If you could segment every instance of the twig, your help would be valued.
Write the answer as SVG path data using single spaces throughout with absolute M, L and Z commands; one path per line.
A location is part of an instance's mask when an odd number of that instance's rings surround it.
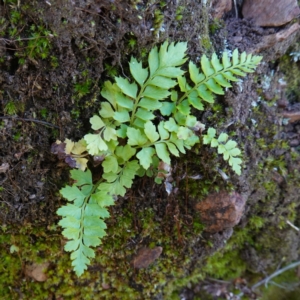
M 47 36 L 40 36 L 28 38 L 21 38 L 12 40 L 4 38 L 0 38 L 0 41 L 4 41 L 7 44 L 13 43 L 21 41 L 33 40 L 41 38 L 53 37 L 53 35 L 51 34 Z
M 236 18 L 238 18 L 238 13 L 236 0 L 233 0 L 234 4 L 235 12 Z
M 291 227 L 297 231 L 299 231 L 299 228 L 297 227 L 288 220 L 286 220 L 286 223 L 291 226 Z
M 60 127 L 50 123 L 43 121 L 34 119 L 26 118 L 17 117 L 9 116 L 0 116 L 0 119 L 12 119 L 24 121 L 33 122 L 38 123 L 43 125 L 52 127 L 57 128 L 59 129 Z
M 300 265 L 300 261 L 298 261 L 296 262 L 291 264 L 271 274 L 271 275 L 264 279 L 260 281 L 251 287 L 251 290 L 253 290 L 262 285 L 265 284 L 266 288 L 268 283 L 272 278 L 273 278 L 288 270 L 296 267 Z M 238 298 L 243 296 L 244 294 L 242 291 L 241 293 L 237 295 Z

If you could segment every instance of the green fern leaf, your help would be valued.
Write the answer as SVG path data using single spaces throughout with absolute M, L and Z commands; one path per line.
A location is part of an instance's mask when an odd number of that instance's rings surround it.
M 191 61 L 189 63 L 189 73 L 192 81 L 196 84 L 197 84 L 204 80 L 205 79 L 205 75 L 204 74 L 199 72 L 199 70 L 195 64 Z
M 160 67 L 165 67 L 163 66 L 172 67 L 179 66 L 183 64 L 187 59 L 185 57 L 185 53 L 187 49 L 187 43 L 185 42 L 179 42 L 175 44 L 173 41 L 169 46 L 168 41 L 164 42 L 160 48 L 159 55 Z
M 166 142 L 166 144 L 171 154 L 173 154 L 175 156 L 179 157 L 179 153 L 177 148 L 174 144 L 170 142 Z
M 155 116 L 153 113 L 142 108 L 138 108 L 137 112 L 136 113 L 136 117 L 146 122 L 147 121 L 152 120 L 156 117 Z
M 170 95 L 170 92 L 168 90 L 159 88 L 157 87 L 151 86 L 147 86 L 142 95 L 142 97 L 145 97 L 157 100 L 162 100 L 166 98 Z
M 239 63 L 239 56 L 238 49 L 235 49 L 232 54 L 232 62 L 233 66 L 238 65 Z
M 132 147 L 128 144 L 124 146 L 120 146 L 116 147 L 116 149 L 115 153 L 118 157 L 118 161 L 119 159 L 123 162 L 122 163 L 129 161 L 131 157 L 133 157 L 136 153 L 136 149 Z
M 147 109 L 145 110 L 153 111 L 158 109 L 161 108 L 162 104 L 159 100 L 160 99 L 153 99 L 145 97 L 144 96 L 140 102 L 139 102 L 138 106 Z
M 111 104 L 107 102 L 103 102 L 101 105 L 101 110 L 99 112 L 100 116 L 104 118 L 112 118 L 114 114 L 114 110 L 112 109 Z
M 184 146 L 184 141 L 182 139 L 178 139 L 178 138 L 175 132 L 171 133 L 170 143 L 171 141 L 175 146 L 176 144 L 177 149 L 182 153 L 185 154 L 186 152 Z
M 98 130 L 105 126 L 104 122 L 103 122 L 99 116 L 95 115 L 91 118 L 90 117 L 90 122 L 92 126 L 91 126 L 93 130 Z
M 142 65 L 142 63 L 137 61 L 136 59 L 132 57 L 130 63 L 129 62 L 130 70 L 130 71 L 134 78 L 140 85 L 141 86 L 143 85 L 149 74 L 148 70 L 143 68 Z
M 84 140 L 86 141 L 87 145 L 87 149 L 90 155 L 97 155 L 102 151 L 106 151 L 108 148 L 107 144 L 105 143 L 100 134 L 88 134 L 84 136 Z
M 93 203 L 97 203 L 99 206 L 103 208 L 106 207 L 113 205 L 114 205 L 114 201 L 111 195 L 108 194 L 109 190 L 102 190 L 100 187 L 99 189 L 100 185 L 97 189 L 101 191 L 95 193 L 91 195 L 91 201 L 92 199 Z
M 141 130 L 129 127 L 127 128 L 128 144 L 132 146 L 139 145 L 137 146 L 142 146 L 146 143 L 148 139 L 147 139 L 146 135 L 142 134 Z
M 169 139 L 169 135 L 168 131 L 164 128 L 165 122 L 163 121 L 161 122 L 160 122 L 158 126 L 158 130 L 161 140 L 165 140 Z
M 157 133 L 155 125 L 150 121 L 149 121 L 145 123 L 144 131 L 147 137 L 151 142 L 152 143 L 158 140 L 159 138 L 159 134 Z
M 216 130 L 214 128 L 210 127 L 208 130 L 206 135 L 203 135 L 203 143 L 206 144 L 210 144 L 212 140 L 216 135 Z
M 187 92 L 191 89 L 190 88 L 187 83 L 186 78 L 184 76 L 181 76 L 177 77 L 178 82 L 181 92 Z
M 125 123 L 130 121 L 130 116 L 128 111 L 124 110 L 125 111 L 117 111 L 115 112 L 113 117 L 114 119 L 115 120 L 121 123 Z
M 174 111 L 176 107 L 176 104 L 171 102 L 162 102 L 162 107 L 161 105 L 160 111 L 163 116 L 170 116 Z
M 215 72 L 210 62 L 206 56 L 207 55 L 203 55 L 201 59 L 201 66 L 202 70 L 206 77 L 208 77 L 214 74 Z
M 137 95 L 137 92 L 138 88 L 136 84 L 137 83 L 130 83 L 127 79 L 120 77 L 115 77 L 115 80 L 118 86 L 122 91 L 124 94 L 130 97 L 135 99 Z
M 191 109 L 190 104 L 188 100 L 184 100 L 175 108 L 177 108 L 179 112 L 186 116 L 190 114 Z
M 136 154 L 138 155 L 136 155 L 139 160 L 141 166 L 146 170 L 151 166 L 153 161 L 152 158 L 155 153 L 156 153 L 154 148 L 150 147 L 145 147 Z
M 148 83 L 150 85 L 158 87 L 164 89 L 169 89 L 174 87 L 177 83 L 176 81 L 166 77 L 160 76 L 155 76 L 155 77 L 149 80 Z
M 218 142 L 221 143 L 223 143 L 227 141 L 228 137 L 229 136 L 225 133 L 221 133 L 218 138 Z
M 101 93 L 102 97 L 103 97 L 108 100 L 114 109 L 116 109 L 116 94 L 119 93 L 120 89 L 119 88 L 116 84 L 112 84 L 110 81 L 106 81 L 104 84 L 103 89 L 102 87 Z
M 211 63 L 216 73 L 217 72 L 218 72 L 222 70 L 223 69 L 223 65 L 220 62 L 216 54 L 217 53 L 213 53 L 211 60 Z
M 155 144 L 155 147 L 157 155 L 162 161 L 169 165 L 171 164 L 170 156 L 169 152 L 165 143 L 159 143 Z
M 102 164 L 104 172 L 107 173 L 111 172 L 113 173 L 117 173 L 119 165 L 116 157 L 112 155 L 108 156 L 106 156 L 105 159 Z
M 202 102 L 201 103 L 201 99 L 198 95 L 197 91 L 192 91 L 188 96 L 188 100 L 191 105 L 198 110 L 200 110 L 200 111 L 204 109 L 204 106 Z
M 233 86 L 222 76 L 224 75 L 219 74 L 215 76 L 214 79 L 219 85 L 224 87 L 229 88 Z
M 150 52 L 148 57 L 148 61 L 150 72 L 151 77 L 157 70 L 159 66 L 159 60 L 158 51 L 157 47 L 154 47 Z
M 176 67 L 164 67 L 157 70 L 156 75 L 161 76 L 163 76 L 169 78 L 175 78 L 180 76 L 184 74 L 184 71 Z
M 66 199 L 70 201 L 74 201 L 76 199 L 79 203 L 84 201 L 85 195 L 79 189 L 79 188 L 73 185 L 74 186 L 66 186 L 66 187 L 61 189 L 60 192 L 62 196 Z
M 121 93 L 117 93 L 116 96 L 116 101 L 118 105 L 119 106 L 125 108 L 129 110 L 132 110 L 133 108 L 134 102 L 128 97 Z
M 213 79 L 209 79 L 205 84 L 208 88 L 211 91 L 216 94 L 223 95 L 224 95 L 224 91 L 220 85 Z
M 227 79 L 234 82 L 238 81 L 238 78 L 234 77 L 231 72 L 228 71 L 221 74 Z
M 222 58 L 222 62 L 224 69 L 226 69 L 230 67 L 231 67 L 231 62 L 228 56 L 228 53 L 227 52 L 223 52 Z
M 205 85 L 200 85 L 197 89 L 198 95 L 205 101 L 209 103 L 213 103 L 214 102 L 214 98 L 212 94 L 207 88 Z

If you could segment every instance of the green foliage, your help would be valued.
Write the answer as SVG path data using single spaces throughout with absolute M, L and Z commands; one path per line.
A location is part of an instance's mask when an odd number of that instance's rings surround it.
M 232 140 L 228 140 L 228 135 L 225 133 L 221 133 L 217 139 L 215 138 L 216 132 L 217 131 L 213 128 L 209 128 L 206 135 L 203 136 L 203 143 L 206 144 L 210 144 L 212 148 L 213 147 L 217 147 L 218 151 L 219 154 L 223 154 L 223 159 L 227 161 L 228 159 L 229 164 L 236 173 L 236 174 L 241 175 L 241 166 L 242 160 L 238 157 L 241 153 L 241 152 L 237 147 L 236 148 L 237 144 L 236 142 Z
M 9 101 L 5 106 L 4 108 L 4 112 L 9 115 L 15 115 L 17 113 L 17 109 L 14 102 L 13 101 Z
M 171 155 L 178 156 L 190 149 L 200 141 L 198 133 L 203 131 L 205 127 L 192 113 L 193 109 L 204 110 L 204 102 L 213 103 L 214 99 L 213 94 L 224 94 L 223 88 L 231 86 L 229 81 L 237 81 L 237 76 L 245 76 L 248 72 L 253 72 L 262 57 L 247 55 L 243 52 L 239 57 L 238 50 L 234 51 L 231 60 L 225 52 L 221 62 L 214 53 L 210 61 L 204 54 L 200 61 L 201 70 L 193 62 L 189 62 L 187 75 L 181 67 L 187 60 L 186 53 L 188 43 L 180 42 L 176 44 L 165 42 L 160 48 L 154 47 L 150 52 L 148 58 L 148 68 L 144 68 L 141 62 L 132 57 L 129 66 L 133 80 L 121 77 L 115 77 L 115 82 L 105 81 L 100 95 L 108 101 L 102 101 L 99 113 L 90 118 L 91 127 L 95 132 L 86 134 L 84 138 L 85 143 L 81 143 L 80 157 L 89 155 L 102 158 L 103 173 L 101 180 L 93 185 L 91 171 L 70 171 L 75 183 L 60 190 L 62 196 L 73 203 L 60 208 L 57 213 L 63 217 L 59 224 L 64 228 L 63 235 L 70 240 L 65 246 L 65 250 L 71 252 L 72 264 L 77 275 L 81 275 L 94 256 L 94 252 L 89 246 L 98 246 L 105 234 L 106 224 L 102 221 L 110 215 L 106 207 L 113 204 L 113 197 L 124 196 L 127 188 L 131 188 L 135 176 L 146 174 L 158 173 L 159 161 L 166 165 L 171 165 Z M 241 159 L 237 156 L 241 154 L 236 142 L 228 139 L 228 134 L 222 133 L 217 140 L 215 129 L 210 128 L 204 138 L 204 143 L 218 148 L 218 151 L 238 175 L 241 173 Z M 66 149 L 67 154 L 77 160 L 74 150 Z M 161 182 L 163 178 L 158 178 L 156 182 Z M 160 112 L 161 116 L 157 118 Z
M 74 204 L 68 204 L 59 208 L 57 214 L 63 217 L 59 223 L 64 229 L 62 233 L 65 237 L 69 239 L 64 248 L 67 251 L 72 251 L 71 259 L 73 260 L 72 264 L 77 275 L 80 276 L 90 263 L 90 258 L 94 258 L 95 256 L 94 250 L 89 247 L 91 246 L 95 247 L 101 244 L 101 240 L 105 235 L 106 224 L 102 221 L 110 215 L 106 207 L 114 204 L 113 198 L 105 191 L 100 191 L 95 189 L 92 182 L 92 175 L 89 169 L 85 172 L 78 170 L 71 170 L 71 178 L 76 182 L 71 186 L 67 186 L 60 191 L 63 197 Z

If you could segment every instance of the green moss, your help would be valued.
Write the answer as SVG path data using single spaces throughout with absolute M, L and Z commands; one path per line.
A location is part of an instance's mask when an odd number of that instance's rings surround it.
M 155 294 L 163 292 L 169 300 L 175 289 L 185 285 L 191 281 L 195 281 L 201 277 L 199 269 L 190 274 L 186 272 L 191 263 L 192 247 L 178 247 L 178 229 L 175 224 L 170 237 L 166 239 L 166 233 L 161 229 L 162 224 L 156 220 L 154 210 L 148 206 L 133 213 L 131 209 L 124 209 L 118 218 L 112 217 L 108 226 L 108 237 L 104 240 L 102 246 L 98 248 L 97 254 L 90 269 L 78 279 L 72 271 L 69 255 L 62 250 L 64 241 L 57 230 L 57 226 L 48 226 L 47 230 L 28 224 L 20 228 L 15 228 L 8 226 L 2 226 L 2 232 L 0 236 L 0 242 L 3 246 L 0 250 L 1 264 L 0 287 L 0 299 L 18 299 L 19 295 L 14 291 L 21 290 L 25 299 L 47 299 L 52 292 L 57 297 L 80 299 L 93 299 L 101 295 L 101 299 L 152 299 Z M 134 270 L 130 265 L 131 258 L 143 244 L 153 248 L 159 245 L 163 246 L 163 255 L 146 269 Z M 24 267 L 34 262 L 38 263 L 46 261 L 50 263 L 47 273 L 48 279 L 44 282 L 38 283 L 28 278 L 24 280 Z M 188 236 L 189 240 L 198 239 L 198 235 L 201 230 L 201 225 L 195 232 L 192 225 L 186 226 L 181 225 L 180 236 Z M 19 248 L 19 252 L 12 253 L 8 252 L 12 244 Z M 117 206 L 113 215 L 118 214 Z

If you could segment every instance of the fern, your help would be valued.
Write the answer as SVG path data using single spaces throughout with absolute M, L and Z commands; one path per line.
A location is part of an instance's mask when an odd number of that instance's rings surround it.
M 228 140 L 228 135 L 225 133 L 221 133 L 217 139 L 215 138 L 216 132 L 217 131 L 213 128 L 209 128 L 207 134 L 203 136 L 203 143 L 206 144 L 210 144 L 212 148 L 213 147 L 217 147 L 218 151 L 219 154 L 223 154 L 223 158 L 226 162 L 228 160 L 229 164 L 235 172 L 239 175 L 241 175 L 241 166 L 242 160 L 237 156 L 241 156 L 241 151 L 237 147 L 236 148 L 237 144 L 236 142 L 232 140 Z
M 162 174 L 159 168 L 160 161 L 166 165 L 171 165 L 171 155 L 178 156 L 185 153 L 200 141 L 198 131 L 202 132 L 205 127 L 192 113 L 194 109 L 203 110 L 205 102 L 214 103 L 214 94 L 224 94 L 223 89 L 231 87 L 229 81 L 237 81 L 237 76 L 243 76 L 254 71 L 262 57 L 248 55 L 244 52 L 240 55 L 234 50 L 231 60 L 227 53 L 223 53 L 221 62 L 215 53 L 210 60 L 203 54 L 200 63 L 201 70 L 190 60 L 187 73 L 180 68 L 187 60 L 186 53 L 187 43 L 180 42 L 176 44 L 165 42 L 160 48 L 154 47 L 150 52 L 148 58 L 148 68 L 144 68 L 141 62 L 131 57 L 129 67 L 133 80 L 121 77 L 115 77 L 115 82 L 105 81 L 100 95 L 107 101 L 102 101 L 99 113 L 90 118 L 91 127 L 94 131 L 85 135 L 83 139 L 77 143 L 67 140 L 63 143 L 57 141 L 52 150 L 73 167 L 81 169 L 71 171 L 71 177 L 75 183 L 60 190 L 61 195 L 72 203 L 58 209 L 57 213 L 64 218 L 58 223 L 64 228 L 63 235 L 69 240 L 65 246 L 65 250 L 71 252 L 72 264 L 77 275 L 81 275 L 90 263 L 95 254 L 91 247 L 97 247 L 105 235 L 106 226 L 103 220 L 109 216 L 108 206 L 113 205 L 116 197 L 125 195 L 126 189 L 131 188 L 135 176 Z M 229 140 L 227 133 L 222 133 L 216 138 L 216 130 L 210 127 L 203 140 L 204 144 L 209 144 L 213 147 L 217 147 L 218 151 L 237 174 L 241 174 L 241 153 L 235 141 Z M 84 171 L 89 155 L 102 164 L 103 173 L 100 181 L 93 183 L 91 171 Z M 162 178 L 158 176 L 155 181 L 161 182 Z M 156 119 L 161 113 L 160 122 Z
M 106 225 L 103 220 L 109 216 L 109 212 L 106 207 L 114 204 L 113 198 L 105 191 L 100 191 L 96 192 L 92 182 L 92 175 L 90 171 L 72 170 L 71 173 L 71 178 L 76 182 L 71 186 L 67 186 L 60 191 L 63 197 L 70 201 L 73 201 L 73 204 L 68 204 L 58 209 L 57 214 L 64 217 L 58 224 L 64 228 L 63 235 L 69 239 L 65 246 L 65 250 L 73 252 L 70 258 L 73 260 L 72 264 L 77 275 L 80 276 L 90 263 L 90 258 L 95 258 L 95 252 L 90 246 L 94 247 L 100 245 L 102 238 L 106 235 L 105 231 Z

